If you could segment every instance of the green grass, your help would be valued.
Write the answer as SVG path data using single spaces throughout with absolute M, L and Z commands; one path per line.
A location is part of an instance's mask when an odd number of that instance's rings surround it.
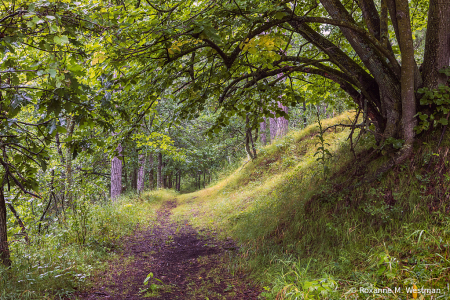
M 450 279 L 450 219 L 448 215 L 450 171 L 448 136 L 438 150 L 436 145 L 440 132 L 418 141 L 414 157 L 368 184 L 361 184 L 362 175 L 375 172 L 389 157 L 365 161 L 374 142 L 370 136 L 363 137 L 356 149 L 357 159 L 351 153 L 348 139 L 349 129 L 328 130 L 324 136 L 333 157 L 326 160 L 327 174 L 316 159 L 317 123 L 293 133 L 260 150 L 256 161 L 246 162 L 233 173 L 212 186 L 194 193 L 181 195 L 177 198 L 180 204 L 175 210 L 175 219 L 190 219 L 195 226 L 217 231 L 221 237 L 232 237 L 241 243 L 240 259 L 233 261 L 235 271 L 247 271 L 266 288 L 265 297 L 269 299 L 354 299 L 363 297 L 373 299 L 404 299 L 413 297 L 404 290 L 416 284 L 418 288 L 441 289 L 441 293 L 432 295 L 441 299 L 450 298 L 447 283 Z M 360 294 L 360 288 L 386 288 L 400 287 L 402 292 L 395 294 Z M 350 112 L 336 118 L 323 121 L 323 128 L 336 123 L 349 123 Z
M 30 234 L 31 242 L 28 246 L 20 240 L 14 241 L 11 245 L 11 257 L 13 264 L 10 269 L 0 268 L 0 299 L 61 299 L 70 294 L 77 289 L 90 287 L 90 276 L 103 269 L 107 261 L 114 259 L 115 254 L 112 250 L 118 247 L 118 240 L 123 236 L 133 234 L 139 224 L 147 227 L 156 217 L 155 213 L 159 205 L 162 196 L 168 197 L 169 193 L 160 193 L 156 195 L 145 193 L 140 197 L 133 195 L 125 195 L 114 203 L 102 204 L 78 203 L 77 210 L 66 214 L 65 219 L 49 228 L 44 235 Z

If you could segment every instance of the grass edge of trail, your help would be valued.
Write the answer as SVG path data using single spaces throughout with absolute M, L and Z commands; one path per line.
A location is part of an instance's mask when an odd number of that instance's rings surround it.
M 285 137 L 261 149 L 258 158 L 252 162 L 245 161 L 235 172 L 202 190 L 177 197 L 179 205 L 174 211 L 174 219 L 188 219 L 197 227 L 217 232 L 223 238 L 230 237 L 240 243 L 240 257 L 231 263 L 234 270 L 247 272 L 265 287 L 267 299 L 351 299 L 373 297 L 380 299 L 402 299 L 413 295 L 406 292 L 414 286 L 431 290 L 424 292 L 424 299 L 450 297 L 447 283 L 450 278 L 450 219 L 448 215 L 450 178 L 447 174 L 450 169 L 448 154 L 449 138 L 437 148 L 438 132 L 417 142 L 414 156 L 404 164 L 396 167 L 370 184 L 357 186 L 365 173 L 372 173 L 388 159 L 388 155 L 366 161 L 374 142 L 370 136 L 363 136 L 356 150 L 356 159 L 349 150 L 348 129 L 330 129 L 324 135 L 326 146 L 333 155 L 323 166 L 316 159 L 318 126 L 314 124 L 301 131 L 291 132 Z M 323 120 L 323 127 L 349 122 L 350 112 L 332 119 Z

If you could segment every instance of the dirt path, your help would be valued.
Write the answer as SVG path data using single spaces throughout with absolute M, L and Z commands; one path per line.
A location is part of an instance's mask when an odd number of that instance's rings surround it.
M 203 237 L 188 224 L 177 224 L 170 221 L 171 210 L 176 206 L 176 201 L 169 201 L 158 212 L 156 226 L 145 231 L 138 232 L 135 236 L 129 237 L 123 241 L 124 251 L 119 260 L 110 265 L 108 270 L 97 276 L 95 280 L 95 287 L 90 291 L 75 294 L 75 299 L 162 299 L 166 300 L 185 299 L 210 299 L 257 299 L 262 290 L 247 280 L 244 276 L 228 272 L 227 265 L 223 263 L 224 258 L 236 249 L 232 241 L 224 242 L 219 241 L 207 234 Z M 147 285 L 142 284 L 150 272 L 154 277 L 149 279 Z

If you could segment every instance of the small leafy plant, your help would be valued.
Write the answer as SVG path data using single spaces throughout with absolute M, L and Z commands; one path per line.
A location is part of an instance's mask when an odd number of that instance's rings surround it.
M 162 287 L 154 283 L 152 283 L 146 288 L 140 289 L 140 293 L 145 293 L 145 297 L 154 297 L 158 295 L 158 291 Z M 152 279 L 157 281 L 163 284 L 163 283 L 160 279 L 154 278 L 154 275 L 151 271 L 147 276 L 143 283 L 143 284 L 147 286 Z

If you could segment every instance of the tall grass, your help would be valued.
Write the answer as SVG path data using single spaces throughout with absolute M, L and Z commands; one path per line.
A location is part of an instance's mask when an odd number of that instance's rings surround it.
M 333 156 L 325 161 L 327 173 L 315 157 L 318 128 L 316 123 L 301 131 L 295 132 L 260 150 L 259 158 L 246 164 L 215 185 L 200 191 L 178 197 L 181 204 L 176 210 L 175 218 L 190 218 L 196 226 L 217 229 L 223 237 L 231 236 L 242 244 L 238 269 L 249 272 L 265 286 L 267 299 L 351 299 L 355 298 L 404 299 L 412 295 L 405 292 L 415 284 L 418 288 L 440 289 L 439 293 L 424 295 L 425 299 L 450 298 L 447 283 L 450 277 L 450 235 L 449 200 L 450 176 L 446 175 L 450 169 L 448 155 L 449 145 L 447 141 L 437 149 L 434 135 L 418 142 L 415 155 L 411 160 L 368 183 L 361 184 L 364 176 L 375 172 L 388 158 L 389 153 L 382 157 L 365 161 L 375 141 L 369 136 L 364 136 L 356 148 L 356 159 L 352 153 L 348 141 L 349 129 L 329 130 L 323 135 Z M 401 293 L 363 293 L 362 288 L 390 288 L 401 287 Z M 324 128 L 333 124 L 349 122 L 351 114 L 347 113 L 336 118 L 323 121 Z
M 133 195 L 127 195 L 120 198 L 114 203 L 91 203 L 84 201 L 79 201 L 76 210 L 66 212 L 65 218 L 45 230 L 44 234 L 39 235 L 35 234 L 30 235 L 31 240 L 29 245 L 18 239 L 11 244 L 11 258 L 13 263 L 11 268 L 7 269 L 0 267 L 0 299 L 61 299 L 78 289 L 89 286 L 89 276 L 103 267 L 106 261 L 116 255 L 114 250 L 120 246 L 119 239 L 134 232 L 139 224 L 147 226 L 155 219 L 155 212 L 159 198 L 151 193 L 145 193 L 140 197 Z

